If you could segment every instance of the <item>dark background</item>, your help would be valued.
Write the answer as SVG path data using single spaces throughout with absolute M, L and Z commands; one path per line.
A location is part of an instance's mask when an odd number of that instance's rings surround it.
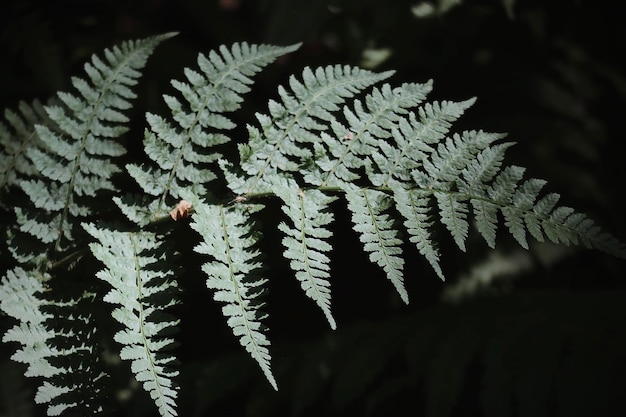
M 469 237 L 467 253 L 461 253 L 443 232 L 440 237 L 446 283 L 441 282 L 413 247 L 407 246 L 406 286 L 412 303 L 404 305 L 384 276 L 369 263 L 349 225 L 349 214 L 337 206 L 333 256 L 333 309 L 339 329 L 330 331 L 321 312 L 304 295 L 273 248 L 280 248 L 270 220 L 265 227 L 271 275 L 267 323 L 279 392 L 273 391 L 256 365 L 238 345 L 192 264 L 181 280 L 183 303 L 178 312 L 182 320 L 177 356 L 181 359 L 180 416 L 288 416 L 393 415 L 402 412 L 422 416 L 625 416 L 626 358 L 624 261 L 589 250 L 533 244 L 529 252 L 522 252 L 502 228 L 495 256 L 477 235 Z M 547 179 L 549 190 L 562 194 L 561 203 L 586 213 L 622 241 L 626 240 L 623 194 L 626 177 L 622 147 L 626 92 L 625 54 L 626 26 L 615 1 L 469 1 L 442 13 L 419 19 L 411 12 L 417 1 L 337 0 L 248 0 L 38 1 L 5 1 L 0 8 L 0 106 L 15 108 L 19 100 L 45 99 L 58 91 L 71 89 L 70 76 L 83 76 L 82 67 L 90 55 L 121 41 L 172 31 L 180 33 L 157 48 L 143 75 L 128 144 L 130 157 L 140 157 L 145 111 L 165 112 L 161 94 L 175 94 L 168 81 L 182 78 L 183 67 L 194 67 L 197 53 L 235 42 L 286 44 L 304 42 L 299 51 L 273 64 L 257 78 L 248 102 L 237 117 L 250 123 L 254 111 L 266 111 L 267 98 L 276 98 L 276 86 L 306 66 L 337 64 L 364 65 L 364 50 L 386 48 L 391 54 L 373 70 L 396 69 L 391 83 L 435 81 L 430 100 L 462 100 L 477 96 L 478 101 L 457 124 L 457 128 L 504 132 L 517 144 L 507 152 L 508 163 L 528 167 L 527 176 Z M 32 393 L 30 385 L 9 362 L 0 381 L 0 415 L 37 414 L 23 405 Z M 146 394 L 130 386 L 118 415 L 153 416 L 155 410 Z M 490 281 L 487 267 L 471 272 L 485 264 L 503 270 Z

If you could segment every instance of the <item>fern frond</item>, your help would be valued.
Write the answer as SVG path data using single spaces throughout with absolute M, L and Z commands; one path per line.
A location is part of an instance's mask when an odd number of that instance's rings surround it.
M 93 57 L 85 67 L 87 78 L 72 78 L 74 93 L 61 92 L 48 106 L 20 104 L 20 112 L 5 112 L 6 125 L 0 125 L 0 192 L 19 186 L 28 204 L 14 204 L 17 224 L 8 227 L 9 247 L 18 265 L 0 279 L 0 310 L 19 321 L 4 334 L 3 341 L 20 344 L 12 359 L 26 364 L 26 375 L 41 379 L 34 401 L 47 405 L 47 415 L 91 415 L 103 412 L 101 398 L 108 393 L 101 362 L 99 315 L 105 302 L 115 304 L 110 315 L 123 327 L 111 337 L 121 345 L 120 358 L 130 362 L 130 371 L 155 403 L 161 416 L 176 417 L 178 393 L 176 359 L 171 353 L 178 321 L 166 311 L 176 303 L 178 289 L 167 243 L 178 235 L 164 231 L 172 226 L 171 217 L 199 234 L 195 252 L 203 256 L 202 274 L 235 337 L 261 369 L 273 389 L 278 389 L 271 362 L 263 302 L 268 280 L 262 272 L 261 234 L 254 218 L 264 206 L 254 200 L 276 196 L 285 218 L 277 222 L 284 256 L 305 294 L 321 309 L 332 329 L 338 327 L 331 311 L 331 250 L 334 203 L 343 193 L 354 228 L 371 262 L 382 269 L 405 303 L 409 300 L 404 281 L 403 237 L 413 244 L 440 278 L 444 278 L 437 233 L 441 228 L 462 252 L 474 227 L 491 248 L 495 248 L 499 223 L 527 250 L 530 238 L 567 245 L 583 245 L 626 259 L 626 246 L 594 224 L 587 216 L 561 204 L 559 194 L 544 192 L 545 180 L 524 179 L 525 168 L 504 165 L 504 156 L 512 142 L 500 142 L 504 135 L 479 131 L 452 132 L 452 125 L 475 101 L 424 103 L 433 83 L 405 83 L 398 87 L 383 82 L 394 72 L 376 73 L 355 67 L 334 65 L 306 69 L 278 89 L 276 98 L 247 127 L 248 141 L 238 145 L 238 162 L 222 146 L 230 142 L 237 126 L 229 114 L 239 109 L 258 72 L 282 55 L 295 51 L 300 45 L 280 46 L 237 43 L 198 55 L 196 69 L 184 68 L 184 81 L 172 81 L 176 95 L 163 95 L 169 115 L 147 114 L 143 144 L 148 163 L 127 163 L 125 172 L 140 186 L 140 194 L 112 198 L 125 216 L 118 220 L 136 223 L 132 232 L 87 223 L 88 219 L 101 217 L 105 198 L 116 192 L 115 175 L 123 170 L 117 165 L 126 150 L 117 139 L 128 130 L 127 115 L 142 68 L 157 45 L 172 33 L 122 44 Z M 219 188 L 237 195 L 218 196 L 213 185 L 219 174 L 224 176 Z M 93 264 L 76 259 L 99 260 L 104 266 L 91 281 Z M 364 384 L 380 372 L 376 365 L 367 373 Z M 389 352 L 386 340 L 372 349 Z M 465 352 L 460 364 L 465 366 L 473 356 Z M 229 204 L 217 204 L 220 198 L 231 199 Z
M 278 172 L 297 172 L 306 160 L 312 156 L 312 147 L 318 140 L 318 136 L 336 118 L 333 114 L 346 99 L 354 96 L 370 86 L 391 76 L 393 72 L 375 73 L 355 67 L 335 65 L 313 70 L 307 67 L 302 72 L 302 82 L 293 76 L 288 80 L 292 93 L 280 85 L 278 92 L 282 103 L 271 100 L 269 104 L 270 115 L 256 114 L 261 130 L 248 125 L 249 137 L 248 144 L 240 148 L 240 156 L 242 173 L 239 178 L 231 172 L 226 172 L 231 190 L 240 195 L 262 192 L 267 186 L 268 181 Z
M 104 296 L 104 301 L 117 305 L 111 315 L 125 327 L 114 335 L 114 339 L 123 346 L 120 353 L 121 359 L 131 361 L 132 372 L 154 401 L 162 417 L 176 416 L 176 400 L 178 392 L 172 380 L 179 372 L 171 369 L 176 357 L 167 353 L 167 348 L 174 343 L 174 339 L 163 335 L 178 326 L 178 320 L 166 320 L 164 311 L 176 303 L 175 292 L 177 288 L 176 282 L 169 271 L 164 271 L 163 254 L 159 252 L 160 243 L 155 234 L 144 232 L 123 232 L 98 228 L 92 224 L 83 224 L 84 228 L 99 242 L 89 244 L 93 255 L 105 265 L 106 269 L 99 271 L 96 276 L 110 284 L 113 288 Z
M 290 266 L 306 295 L 312 299 L 322 310 L 332 329 L 336 329 L 336 322 L 332 315 L 330 307 L 330 258 L 326 255 L 331 249 L 331 245 L 326 241 L 332 234 L 328 227 L 334 218 L 328 206 L 337 198 L 326 195 L 318 190 L 300 190 L 294 181 L 276 179 L 272 181 L 273 186 L 272 190 L 284 203 L 281 208 L 291 221 L 291 226 L 282 221 L 277 227 L 285 234 L 281 242 L 285 248 L 284 257 L 290 261 Z
M 93 212 L 97 204 L 92 200 L 100 191 L 115 190 L 110 179 L 119 169 L 114 163 L 113 158 L 122 155 L 125 151 L 122 145 L 113 140 L 126 132 L 128 119 L 123 113 L 131 107 L 130 99 L 136 98 L 132 88 L 136 83 L 148 58 L 159 43 L 174 34 L 167 34 L 139 40 L 123 42 L 121 46 L 104 50 L 104 61 L 96 53 L 84 67 L 90 81 L 75 77 L 71 81 L 79 95 L 62 92 L 58 94 L 61 104 L 46 106 L 45 111 L 55 125 L 50 126 L 39 124 L 35 126 L 36 134 L 46 148 L 30 148 L 28 155 L 42 179 L 22 181 L 21 187 L 34 203 L 41 217 L 45 212 L 45 219 L 36 217 L 32 210 L 21 210 L 19 217 L 21 221 L 20 229 L 45 242 L 55 242 L 55 250 L 63 250 L 65 241 L 72 241 L 72 231 L 77 224 L 77 220 Z
M 49 267 L 48 244 L 54 243 L 54 249 L 58 251 L 65 249 L 66 243 L 72 242 L 77 219 L 87 216 L 99 207 L 95 197 L 101 191 L 114 189 L 109 179 L 118 169 L 111 160 L 124 153 L 123 147 L 111 140 L 125 132 L 127 119 L 122 113 L 131 107 L 130 100 L 135 97 L 132 90 L 147 59 L 158 44 L 172 35 L 163 35 L 133 42 L 124 42 L 120 47 L 104 50 L 105 62 L 97 54 L 84 66 L 90 82 L 77 78 L 71 80 L 78 94 L 58 93 L 58 101 L 44 107 L 47 118 L 33 121 L 28 112 L 23 110 L 27 122 L 22 125 L 14 119 L 14 128 L 34 133 L 37 141 L 28 144 L 26 153 L 35 170 L 33 178 L 21 181 L 20 186 L 30 199 L 32 206 L 15 208 L 19 230 L 27 235 L 14 239 L 20 245 L 15 245 L 14 254 L 19 263 L 35 263 L 35 268 Z M 69 296 L 67 283 L 60 284 L 57 277 L 51 278 L 44 289 L 31 295 L 41 301 L 49 313 L 48 322 L 34 325 L 20 317 L 21 323 L 5 335 L 5 339 L 28 340 L 37 335 L 36 354 L 43 355 L 44 365 L 49 364 L 49 370 L 32 370 L 32 376 L 42 376 L 44 381 L 37 391 L 35 402 L 48 403 L 48 415 L 58 415 L 70 409 L 82 415 L 97 413 L 104 385 L 101 380 L 104 375 L 97 364 L 99 356 L 95 354 L 96 343 L 88 297 L 80 293 Z M 24 255 L 20 253 L 27 245 L 29 235 L 33 237 L 40 249 Z M 30 276 L 20 273 L 22 281 Z M 28 350 L 32 341 L 25 343 Z M 35 362 L 40 367 L 41 359 Z
M 351 187 L 346 190 L 345 196 L 348 202 L 348 208 L 352 214 L 353 229 L 360 234 L 360 239 L 364 246 L 365 251 L 369 253 L 370 260 L 383 268 L 387 277 L 392 283 L 404 302 L 408 304 L 408 295 L 404 286 L 403 271 L 404 261 L 401 247 L 402 241 L 395 223 L 387 211 L 393 204 L 393 199 L 387 194 L 382 191 Z
M 129 173 L 146 192 L 158 198 L 142 206 L 148 205 L 151 217 L 144 217 L 140 207 L 134 206 L 117 197 L 115 201 L 130 218 L 144 224 L 169 215 L 169 206 L 179 198 L 185 189 L 197 195 L 204 195 L 206 191 L 205 185 L 217 177 L 210 166 L 222 156 L 215 148 L 229 141 L 230 137 L 223 133 L 236 127 L 235 123 L 223 114 L 238 109 L 243 100 L 241 96 L 249 91 L 253 76 L 280 56 L 292 52 L 298 48 L 299 44 L 282 47 L 270 45 L 249 45 L 245 43 L 234 43 L 230 50 L 224 46 L 210 52 L 207 56 L 199 53 L 197 61 L 201 73 L 189 68 L 185 69 L 186 82 L 172 81 L 173 87 L 180 92 L 184 100 L 168 95 L 163 96 L 172 113 L 173 122 L 154 114 L 147 114 L 146 119 L 151 128 L 146 131 L 144 143 L 146 153 L 158 168 L 150 168 L 130 164 L 127 168 Z
M 209 289 L 214 290 L 214 300 L 225 303 L 221 310 L 227 319 L 227 323 L 244 348 L 259 365 L 272 386 L 278 388 L 270 367 L 269 341 L 264 333 L 264 327 L 260 321 L 267 316 L 261 312 L 262 304 L 260 298 L 264 291 L 263 286 L 268 280 L 256 277 L 260 269 L 259 252 L 254 248 L 259 237 L 254 230 L 254 225 L 250 218 L 250 214 L 261 209 L 260 205 L 231 206 L 211 205 L 201 202 L 196 205 L 191 227 L 199 233 L 203 241 L 194 248 L 196 252 L 210 256 L 214 259 L 202 265 L 202 269 L 208 276 L 206 284 Z

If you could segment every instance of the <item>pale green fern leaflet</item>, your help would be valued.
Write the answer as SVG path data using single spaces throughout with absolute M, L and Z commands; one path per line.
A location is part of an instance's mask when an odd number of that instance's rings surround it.
M 440 254 L 432 238 L 431 229 L 433 225 L 433 221 L 428 196 L 429 194 L 421 190 L 407 190 L 401 187 L 394 188 L 394 199 L 398 212 L 405 218 L 404 225 L 409 235 L 409 241 L 415 244 L 420 254 L 423 255 L 433 268 L 439 277 L 443 280 L 444 276 L 441 266 L 439 262 Z
M 50 278 L 19 268 L 10 271 L 2 278 L 0 296 L 0 307 L 5 314 L 20 321 L 5 333 L 3 337 L 4 342 L 19 342 L 23 346 L 13 354 L 12 359 L 28 365 L 25 375 L 35 377 L 49 377 L 58 373 L 58 369 L 51 365 L 47 358 L 53 355 L 48 342 L 54 335 L 54 331 L 45 328 L 45 321 L 52 316 L 41 309 L 48 303 L 38 296 L 46 290 L 42 280 Z
M 199 253 L 207 255 L 212 259 L 202 265 L 202 269 L 208 276 L 206 283 L 208 288 L 214 290 L 214 300 L 225 303 L 221 310 L 227 319 L 227 323 L 244 348 L 259 365 L 272 386 L 277 390 L 277 385 L 270 367 L 269 341 L 264 333 L 264 327 L 260 321 L 267 316 L 261 310 L 261 297 L 264 291 L 263 286 L 268 280 L 258 277 L 262 265 L 259 259 L 260 252 L 255 248 L 259 236 L 249 215 L 263 207 L 259 205 L 233 205 L 229 206 L 213 205 L 197 202 L 191 227 L 201 235 L 202 241 L 194 250 Z
M 447 101 L 430 103 L 426 103 L 418 108 L 417 113 L 411 112 L 405 117 L 399 120 L 397 125 L 390 130 L 394 140 L 390 143 L 385 141 L 378 141 L 378 152 L 372 152 L 370 156 L 371 160 L 366 161 L 368 177 L 375 186 L 387 187 L 393 179 L 403 182 L 411 181 L 411 171 L 422 166 L 423 161 L 434 149 L 432 145 L 445 138 L 454 121 L 458 119 L 476 100 L 470 99 L 462 102 L 453 102 Z
M 175 357 L 167 353 L 167 349 L 175 340 L 162 334 L 178 325 L 178 320 L 165 320 L 166 309 L 176 303 L 175 292 L 177 285 L 171 273 L 164 268 L 165 252 L 159 248 L 162 244 L 155 234 L 144 232 L 137 233 L 117 231 L 98 228 L 91 224 L 84 224 L 85 229 L 99 242 L 90 244 L 91 251 L 107 268 L 97 273 L 97 277 L 107 282 L 113 287 L 104 297 L 104 301 L 117 305 L 111 315 L 125 327 L 114 335 L 114 339 L 123 346 L 120 352 L 121 359 L 131 361 L 132 372 L 154 401 L 162 417 L 171 417 L 177 415 L 175 402 L 178 392 L 172 379 L 178 375 L 178 371 L 170 369 Z
M 408 295 L 404 286 L 403 271 L 404 261 L 401 246 L 403 242 L 395 220 L 388 211 L 393 205 L 393 199 L 382 191 L 351 186 L 346 188 L 345 196 L 352 215 L 353 228 L 359 235 L 360 240 L 364 245 L 364 250 L 369 253 L 370 260 L 381 267 L 398 292 L 404 302 L 409 303 Z
M 324 313 L 332 329 L 336 329 L 336 323 L 331 313 L 330 306 L 330 259 L 327 254 L 332 248 L 327 239 L 333 236 L 329 226 L 334 218 L 329 206 L 337 198 L 325 194 L 318 190 L 310 190 L 304 191 L 299 189 L 295 181 L 276 178 L 271 181 L 273 191 L 283 201 L 282 210 L 289 218 L 291 225 L 282 222 L 277 226 L 286 236 L 281 240 L 285 248 L 284 257 L 290 261 L 290 265 L 307 296 L 314 300 Z

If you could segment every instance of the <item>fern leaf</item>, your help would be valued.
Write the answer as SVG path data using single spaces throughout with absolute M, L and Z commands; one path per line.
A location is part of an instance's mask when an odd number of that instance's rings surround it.
M 35 126 L 36 133 L 45 148 L 30 148 L 28 155 L 42 179 L 22 181 L 21 187 L 41 212 L 47 213 L 46 218 L 40 220 L 29 210 L 22 210 L 23 221 L 21 229 L 44 241 L 49 241 L 52 236 L 56 250 L 63 250 L 65 240 L 72 240 L 72 229 L 78 224 L 77 220 L 93 212 L 96 207 L 93 197 L 99 192 L 114 189 L 110 179 L 113 174 L 120 171 L 111 158 L 122 155 L 125 148 L 110 139 L 120 137 L 126 130 L 127 118 L 121 113 L 131 107 L 130 100 L 136 97 L 131 88 L 137 83 L 137 79 L 148 58 L 158 44 L 173 35 L 167 34 L 135 41 L 127 41 L 116 47 L 104 51 L 105 62 L 97 54 L 84 66 L 90 82 L 73 77 L 73 85 L 79 94 L 59 93 L 60 104 L 46 106 L 45 111 L 53 123 L 49 126 L 41 124 Z M 39 192 L 46 187 L 51 190 L 43 200 Z
M 467 220 L 468 208 L 466 203 L 461 195 L 450 193 L 434 192 L 440 211 L 442 223 L 446 226 L 452 235 L 457 245 L 461 250 L 465 251 L 465 239 L 467 238 L 469 230 L 469 224 Z
M 245 180 L 235 183 L 231 181 L 229 185 L 235 193 L 244 195 L 254 192 L 262 192 L 274 174 L 278 172 L 297 172 L 302 164 L 312 155 L 311 144 L 317 142 L 319 133 L 327 129 L 328 123 L 335 119 L 332 113 L 339 109 L 340 104 L 372 85 L 390 76 L 394 72 L 375 73 L 355 67 L 335 65 L 316 69 L 304 68 L 301 81 L 292 76 L 289 81 L 292 93 L 282 86 L 278 90 L 282 103 L 270 101 L 269 106 L 270 115 L 256 114 L 261 129 L 249 126 L 249 140 L 245 154 L 240 152 L 241 166 Z M 235 186 L 239 183 L 246 185 Z
M 476 227 L 478 231 L 483 237 L 490 248 L 495 248 L 496 238 L 498 206 L 488 201 L 481 199 L 470 199 L 476 222 Z
M 404 132 L 410 134 L 406 136 L 412 139 L 417 137 L 421 141 L 428 144 L 432 144 L 440 142 L 448 133 L 453 123 L 464 114 L 466 110 L 474 104 L 476 100 L 475 97 L 461 102 L 444 101 L 438 102 L 426 103 L 418 109 L 419 121 L 411 114 Z
M 226 207 L 201 203 L 195 204 L 195 212 L 191 226 L 202 238 L 202 242 L 194 248 L 196 252 L 210 256 L 214 259 L 202 265 L 202 269 L 208 276 L 206 284 L 209 289 L 214 290 L 214 300 L 225 303 L 221 310 L 227 319 L 227 323 L 244 348 L 259 365 L 273 388 L 278 388 L 270 367 L 269 341 L 264 333 L 264 328 L 261 321 L 266 315 L 261 312 L 262 305 L 260 299 L 266 279 L 256 278 L 260 268 L 259 253 L 254 248 L 258 238 L 254 231 L 254 225 L 249 217 L 249 213 L 261 209 L 259 205 L 234 206 Z
M 476 156 L 463 170 L 461 174 L 462 180 L 457 182 L 459 191 L 463 192 L 467 189 L 474 189 L 486 186 L 502 168 L 502 163 L 504 159 L 504 155 L 506 150 L 514 144 L 509 142 L 494 145 L 487 148 L 480 152 Z
M 582 245 L 588 248 L 599 250 L 608 254 L 622 258 L 626 258 L 626 246 L 609 233 L 605 232 L 583 213 L 576 212 L 573 208 L 555 205 L 560 197 L 557 193 L 552 193 L 545 196 L 540 200 L 531 209 L 525 210 L 517 208 L 510 202 L 502 211 L 507 218 L 507 225 L 518 241 L 521 241 L 521 220 L 537 240 L 543 241 L 544 234 L 550 242 L 567 245 Z M 546 210 L 545 206 L 552 207 Z M 549 203 L 545 204 L 546 199 Z
M 144 143 L 146 153 L 158 167 L 154 169 L 130 164 L 127 168 L 129 173 L 145 191 L 159 198 L 151 203 L 153 210 L 150 217 L 140 217 L 141 212 L 133 209 L 121 199 L 114 199 L 124 212 L 139 220 L 139 224 L 146 224 L 151 221 L 168 215 L 170 210 L 168 205 L 181 197 L 185 190 L 197 195 L 206 194 L 205 184 L 217 178 L 210 165 L 222 156 L 215 148 L 230 141 L 230 137 L 223 133 L 234 128 L 237 124 L 222 114 L 237 110 L 243 100 L 241 96 L 249 91 L 253 76 L 280 56 L 292 52 L 298 48 L 299 44 L 283 47 L 268 45 L 249 45 L 245 43 L 236 43 L 229 49 L 224 46 L 210 52 L 207 56 L 199 53 L 197 62 L 201 73 L 189 68 L 185 69 L 186 82 L 173 81 L 172 85 L 183 96 L 183 100 L 167 95 L 163 97 L 171 111 L 173 122 L 155 114 L 148 114 L 146 118 L 150 128 L 146 133 Z
M 175 304 L 176 300 L 172 295 L 177 288 L 176 283 L 169 272 L 164 271 L 163 255 L 158 252 L 160 244 L 155 234 L 144 232 L 122 232 L 98 228 L 91 224 L 84 224 L 84 229 L 99 241 L 90 245 L 91 251 L 107 268 L 97 273 L 97 277 L 107 282 L 113 287 L 104 297 L 104 301 L 118 305 L 111 315 L 125 327 L 114 335 L 114 339 L 123 346 L 119 356 L 123 359 L 131 361 L 132 372 L 154 401 L 162 417 L 177 416 L 175 401 L 178 393 L 172 379 L 179 373 L 171 369 L 176 358 L 165 351 L 175 341 L 171 338 L 164 336 L 164 332 L 172 331 L 178 324 L 178 320 L 166 320 L 162 317 L 165 309 Z M 154 267 L 158 262 L 158 269 Z
M 115 191 L 114 176 L 121 171 L 117 161 L 126 151 L 117 139 L 127 131 L 127 118 L 138 77 L 153 49 L 171 34 L 126 43 L 93 57 L 85 67 L 87 78 L 72 78 L 73 93 L 62 92 L 47 106 L 21 104 L 18 112 L 5 112 L 6 125 L 0 125 L 0 192 L 19 185 L 29 204 L 15 207 L 17 224 L 9 230 L 9 249 L 20 266 L 7 272 L 0 282 L 0 310 L 19 321 L 4 334 L 3 340 L 21 345 L 11 358 L 26 365 L 26 375 L 42 379 L 34 400 L 47 406 L 48 415 L 102 413 L 98 397 L 106 395 L 94 316 L 104 302 L 114 304 L 111 314 L 123 327 L 112 336 L 121 345 L 120 356 L 154 401 L 161 416 L 176 416 L 178 392 L 171 335 L 179 323 L 165 311 L 177 302 L 177 286 L 164 242 L 171 236 L 148 232 L 163 226 L 162 219 L 187 217 L 192 212 L 190 227 L 201 236 L 194 251 L 208 258 L 201 270 L 235 337 L 259 366 L 272 387 L 278 389 L 272 372 L 263 301 L 267 281 L 262 274 L 260 238 L 253 215 L 264 207 L 247 201 L 276 195 L 286 218 L 278 224 L 284 255 L 306 295 L 318 305 L 333 330 L 337 324 L 331 312 L 330 259 L 334 194 L 345 194 L 354 229 L 371 261 L 381 267 L 404 301 L 409 302 L 403 279 L 402 232 L 443 280 L 434 222 L 446 229 L 462 252 L 473 225 L 489 247 L 495 247 L 499 220 L 520 246 L 529 248 L 529 238 L 567 245 L 583 245 L 626 259 L 626 247 L 584 215 L 561 203 L 559 193 L 542 193 L 546 181 L 524 178 L 524 168 L 504 165 L 505 152 L 513 143 L 497 143 L 504 135 L 479 131 L 450 132 L 452 125 L 475 101 L 423 103 L 433 83 L 378 84 L 393 72 L 376 73 L 354 67 L 338 65 L 304 69 L 300 77 L 291 76 L 286 86 L 278 86 L 277 98 L 268 102 L 267 114 L 256 113 L 256 123 L 247 125 L 248 141 L 238 145 L 239 163 L 230 160 L 222 145 L 229 143 L 238 124 L 226 114 L 238 110 L 257 73 L 280 56 L 296 50 L 299 45 L 284 46 L 235 44 L 198 55 L 197 69 L 184 68 L 185 80 L 171 82 L 176 94 L 162 96 L 170 111 L 167 116 L 147 113 L 143 145 L 149 164 L 128 163 L 125 171 L 137 182 L 143 193 L 113 199 L 127 218 L 140 226 L 138 231 L 121 231 L 84 223 L 87 216 L 99 216 L 103 196 Z M 99 287 L 83 277 L 92 267 L 74 261 L 82 256 L 79 233 L 96 238 L 88 249 L 105 266 L 95 276 L 112 287 L 100 298 Z M 237 197 L 227 205 L 214 203 L 212 183 L 220 174 Z M 169 211 L 181 199 L 176 211 Z
M 404 302 L 408 304 L 408 295 L 404 286 L 403 271 L 404 261 L 402 257 L 401 240 L 393 220 L 386 211 L 392 206 L 393 200 L 385 193 L 375 190 L 352 187 L 345 193 L 349 209 L 352 213 L 353 229 L 360 234 L 360 239 L 364 246 L 365 251 L 369 253 L 370 260 L 382 267 L 388 278 L 393 284 Z
M 291 226 L 284 222 L 280 223 L 278 227 L 285 235 L 282 240 L 285 249 L 284 256 L 290 261 L 290 265 L 307 296 L 314 300 L 324 313 L 332 329 L 336 329 L 336 323 L 331 313 L 330 302 L 329 264 L 330 260 L 327 254 L 331 248 L 327 240 L 332 234 L 328 227 L 333 218 L 328 205 L 337 198 L 328 196 L 318 190 L 312 190 L 304 191 L 299 189 L 294 181 L 287 181 L 273 180 L 273 191 L 285 203 L 281 208 L 291 221 Z
M 416 244 L 418 250 L 427 260 L 433 268 L 439 277 L 443 280 L 444 276 L 439 261 L 439 252 L 432 240 L 431 234 L 429 230 L 433 223 L 429 214 L 430 193 L 417 189 L 411 190 L 407 190 L 397 184 L 393 185 L 395 203 L 398 210 L 405 219 L 404 224 L 410 236 L 409 241 Z

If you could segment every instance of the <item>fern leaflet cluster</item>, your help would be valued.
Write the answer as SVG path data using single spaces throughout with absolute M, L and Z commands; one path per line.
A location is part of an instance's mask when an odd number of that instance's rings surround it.
M 21 268 L 17 268 L 8 272 L 2 279 L 2 286 L 3 290 L 0 294 L 0 307 L 5 314 L 21 321 L 3 335 L 3 342 L 17 342 L 23 345 L 11 358 L 19 362 L 26 363 L 28 367 L 25 373 L 28 376 L 39 376 L 48 377 L 57 373 L 56 369 L 51 365 L 47 359 L 50 355 L 50 347 L 47 342 L 55 335 L 43 325 L 50 315 L 41 310 L 46 301 L 38 297 L 44 290 L 43 277 L 38 277 L 34 274 Z
M 263 288 L 268 279 L 258 277 L 262 265 L 259 258 L 259 252 L 255 248 L 259 236 L 254 229 L 254 225 L 250 220 L 249 214 L 262 208 L 260 205 L 232 206 L 228 207 L 198 203 L 191 227 L 199 233 L 203 241 L 194 248 L 196 252 L 210 256 L 212 260 L 203 264 L 202 269 L 208 276 L 206 283 L 208 288 L 214 290 L 214 300 L 225 304 L 222 308 L 223 315 L 227 318 L 227 324 L 232 328 L 234 335 L 238 337 L 241 344 L 257 362 L 273 387 L 278 388 L 270 367 L 269 341 L 264 333 L 264 327 L 260 321 L 267 316 L 261 311 Z
M 318 190 L 301 190 L 294 181 L 276 179 L 273 183 L 272 189 L 284 204 L 281 209 L 289 218 L 291 225 L 282 221 L 277 228 L 285 234 L 282 240 L 285 250 L 284 257 L 290 261 L 290 266 L 306 295 L 314 301 L 322 310 L 332 328 L 336 329 L 336 323 L 330 309 L 330 259 L 327 254 L 333 248 L 327 241 L 332 235 L 329 226 L 334 218 L 329 206 L 337 198 L 325 194 Z
M 105 265 L 106 269 L 99 271 L 97 277 L 109 283 L 112 288 L 104 297 L 104 301 L 117 305 L 111 316 L 125 327 L 114 335 L 114 339 L 123 346 L 120 355 L 121 359 L 131 361 L 133 372 L 138 380 L 150 394 L 162 416 L 176 416 L 175 403 L 177 392 L 172 379 L 179 373 L 170 369 L 175 358 L 165 352 L 175 340 L 163 334 L 178 325 L 178 320 L 166 320 L 166 309 L 176 303 L 176 299 L 171 297 L 177 285 L 169 270 L 163 268 L 163 261 L 166 256 L 159 248 L 162 244 L 154 234 L 145 232 L 140 233 L 116 231 L 98 228 L 92 224 L 84 224 L 85 229 L 99 242 L 90 244 L 90 248 L 95 257 Z M 161 317 L 155 319 L 159 312 Z

